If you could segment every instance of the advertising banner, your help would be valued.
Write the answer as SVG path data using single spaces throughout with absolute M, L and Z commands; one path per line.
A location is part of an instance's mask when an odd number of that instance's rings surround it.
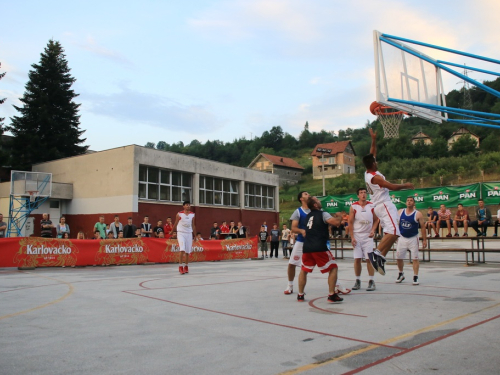
M 70 240 L 35 237 L 0 238 L 0 267 L 47 267 L 131 264 L 141 264 L 146 262 L 163 263 L 177 262 L 179 254 L 178 240 L 147 238 L 93 240 Z M 193 250 L 190 256 L 190 262 L 220 260 L 243 259 L 257 257 L 257 236 L 249 239 L 239 239 L 200 241 L 193 242 Z
M 500 204 L 500 183 L 477 183 L 463 186 L 451 186 L 426 188 L 410 190 L 394 191 L 390 192 L 391 199 L 398 209 L 406 208 L 406 200 L 410 195 L 414 198 L 417 209 L 426 209 L 430 207 L 437 209 L 444 203 L 447 207 L 456 207 L 460 202 L 465 207 L 472 207 L 477 206 L 477 202 L 481 195 L 481 184 L 482 186 L 482 195 L 486 204 Z M 357 201 L 356 193 L 355 194 L 342 195 L 319 197 L 319 199 L 322 203 L 323 210 L 332 213 L 344 211 L 348 212 L 353 202 Z M 370 195 L 367 199 L 370 200 Z
M 482 198 L 483 198 L 486 205 L 496 205 L 500 204 L 500 182 L 491 182 L 487 183 L 482 183 Z

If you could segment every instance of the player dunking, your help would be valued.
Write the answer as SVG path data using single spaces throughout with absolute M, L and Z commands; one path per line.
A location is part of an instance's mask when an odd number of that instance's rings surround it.
M 192 252 L 192 248 L 193 236 L 196 232 L 195 225 L 195 214 L 190 211 L 190 202 L 186 200 L 183 204 L 183 211 L 177 213 L 175 222 L 170 233 L 170 236 L 177 229 L 177 236 L 179 247 L 179 270 L 180 274 L 184 274 L 188 273 L 189 254 Z
M 304 238 L 306 225 L 307 223 L 306 218 L 310 211 L 307 205 L 307 202 L 310 196 L 308 192 L 302 190 L 298 195 L 298 200 L 302 205 L 296 210 L 295 210 L 290 219 L 292 223 L 291 231 L 297 235 L 289 260 L 288 269 L 288 284 L 287 288 L 284 292 L 284 294 L 288 295 L 293 293 L 293 285 L 297 266 L 301 266 L 302 259 Z
M 412 183 L 399 184 L 394 184 L 386 181 L 384 176 L 379 172 L 376 159 L 376 133 L 370 127 L 369 131 L 372 139 L 370 153 L 363 157 L 363 163 L 366 167 L 365 178 L 368 193 L 371 195 L 371 200 L 375 205 L 374 212 L 379 219 L 385 234 L 383 238 L 374 252 L 368 254 L 373 267 L 382 275 L 385 275 L 385 256 L 400 235 L 399 228 L 397 223 L 398 215 L 397 209 L 390 197 L 389 190 L 396 191 L 406 189 L 415 189 Z

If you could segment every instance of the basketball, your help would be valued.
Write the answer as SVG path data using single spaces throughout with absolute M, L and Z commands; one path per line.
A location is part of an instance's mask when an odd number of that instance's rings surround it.
M 371 103 L 370 107 L 370 111 L 373 115 L 377 115 L 377 113 L 375 112 L 377 108 L 381 107 L 382 105 L 379 103 L 375 101 Z

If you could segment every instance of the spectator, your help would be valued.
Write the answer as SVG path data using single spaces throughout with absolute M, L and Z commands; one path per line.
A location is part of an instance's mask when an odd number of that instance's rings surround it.
M 462 227 L 464 228 L 464 232 L 463 236 L 466 237 L 468 236 L 468 231 L 469 217 L 468 212 L 464 209 L 462 204 L 458 204 L 458 208 L 454 218 L 453 223 L 455 233 L 454 236 L 457 237 L 459 236 L 458 231 L 458 227 Z
M 452 237 L 451 230 L 451 214 L 450 210 L 446 208 L 447 207 L 443 204 L 440 205 L 440 209 L 438 212 L 437 233 L 434 237 L 439 237 L 439 231 L 441 227 L 446 225 L 448 229 L 448 233 L 445 237 Z
M 286 227 L 288 226 L 284 224 L 282 228 L 281 237 L 282 249 L 283 255 L 285 259 L 288 259 L 288 243 L 291 231 Z
M 135 238 L 141 238 L 142 236 L 142 229 L 140 228 L 136 228 L 135 234 Z
M 124 238 L 123 230 L 120 230 L 118 233 L 118 238 L 120 239 Z
M 343 227 L 344 230 L 345 228 L 346 233 L 345 237 L 346 239 L 349 238 L 348 232 L 349 234 L 348 228 L 348 224 L 349 216 L 344 210 L 342 213 L 342 217 L 341 224 Z
M 156 238 L 160 237 L 159 236 L 159 233 L 162 233 L 164 230 L 163 224 L 162 220 L 158 220 L 157 225 L 153 230 L 154 236 Z
M 59 223 L 56 226 L 56 227 L 57 238 L 64 238 L 64 234 L 67 233 L 69 234 L 70 233 L 70 229 L 68 224 L 66 224 L 66 220 L 64 216 L 63 215 L 60 219 Z
M 49 220 L 49 216 L 46 212 L 42 214 L 41 227 L 41 237 L 48 238 L 52 238 L 52 228 L 54 228 L 54 225 L 53 225 L 51 220 Z
M 3 214 L 0 214 L 0 238 L 5 238 L 5 234 L 7 229 L 7 225 L 3 220 Z
M 427 230 L 428 237 L 432 236 L 431 235 L 431 230 L 433 229 L 435 233 L 435 235 L 438 235 L 438 232 L 436 228 L 436 225 L 438 217 L 438 213 L 431 207 L 428 208 L 427 216 L 427 220 L 424 225 Z
M 233 220 L 230 221 L 229 230 L 230 236 L 227 236 L 227 238 L 231 238 L 232 239 L 237 238 L 237 232 L 238 228 Z
M 177 240 L 177 231 L 172 231 L 172 234 L 170 238 L 171 239 Z
M 220 233 L 223 234 L 229 233 L 229 227 L 226 222 L 227 221 L 223 221 L 221 226 L 220 229 Z
M 218 222 L 214 222 L 210 232 L 210 239 L 219 239 L 220 229 L 220 228 L 217 223 Z
M 107 234 L 107 239 L 115 239 L 114 234 L 112 231 L 109 231 Z
M 289 238 L 289 249 L 292 249 L 295 243 L 295 233 L 291 232 Z M 290 258 L 290 256 L 287 257 Z M 290 254 L 291 256 L 291 253 Z
M 123 228 L 123 237 L 126 238 L 131 238 L 136 237 L 136 235 L 137 227 L 133 224 L 133 220 L 132 217 L 128 217 L 128 222 Z
M 173 227 L 172 227 L 173 225 L 171 217 L 167 217 L 166 222 L 166 223 L 164 226 L 165 239 L 166 238 L 170 238 L 170 237 L 169 233 L 172 231 Z
M 483 199 L 479 199 L 478 202 L 479 207 L 476 211 L 476 220 L 471 223 L 471 227 L 477 232 L 477 236 L 486 236 L 486 232 L 487 228 L 491 221 L 491 213 L 489 209 L 485 207 Z M 480 232 L 479 227 L 482 227 Z
M 195 241 L 199 241 L 203 240 L 202 235 L 201 237 L 201 232 L 197 232 L 195 239 Z
M 246 227 L 244 226 L 243 225 L 241 221 L 238 222 L 237 237 L 240 238 L 248 238 L 248 232 Z
M 101 236 L 101 232 L 97 229 L 95 229 L 94 234 L 94 238 L 92 238 L 97 240 L 104 239 Z
M 163 232 L 159 232 L 158 234 L 158 238 L 165 238 L 165 233 Z
M 93 231 L 95 234 L 95 230 L 98 230 L 100 234 L 100 238 L 104 239 L 107 237 L 106 234 L 107 227 L 103 220 L 105 220 L 103 215 L 102 215 L 100 216 L 99 217 L 99 222 L 98 222 L 94 225 L 94 229 Z
M 83 231 L 79 231 L 77 235 L 77 238 L 75 239 L 80 240 L 84 240 L 85 238 L 84 232 Z
M 149 222 L 149 218 L 150 217 L 146 216 L 144 217 L 144 221 L 141 225 L 141 236 L 144 237 L 151 237 L 153 231 L 152 228 L 151 224 Z
M 497 237 L 497 233 L 498 227 L 500 223 L 500 208 L 497 212 L 497 218 L 494 223 L 494 232 L 493 236 Z M 1 215 L 0 213 L 0 222 L 1 220 Z M 1 231 L 1 226 L 0 228 Z M 1 222 L 0 224 L 1 225 Z
M 117 216 L 116 214 L 114 217 L 114 222 L 109 225 L 109 232 L 112 233 L 113 233 L 113 238 L 118 238 L 118 235 L 119 231 L 123 231 L 123 227 L 122 223 L 120 223 L 118 214 Z
M 268 230 L 268 229 L 266 221 L 264 221 L 262 225 L 263 226 L 264 226 L 266 233 Z
M 270 232 L 270 241 L 271 245 L 270 258 L 274 257 L 273 256 L 273 251 L 276 259 L 278 259 L 279 241 L 280 243 L 281 233 L 279 229 L 278 230 L 278 225 L 274 222 L 273 227 L 273 228 Z
M 265 227 L 263 224 L 259 233 L 260 249 L 262 254 L 262 258 L 268 258 L 268 253 L 267 255 L 268 248 L 267 244 L 269 235 L 265 229 Z

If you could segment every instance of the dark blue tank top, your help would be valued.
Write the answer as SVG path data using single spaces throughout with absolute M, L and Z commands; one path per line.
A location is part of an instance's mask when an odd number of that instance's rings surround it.
M 306 229 L 307 221 L 307 213 L 305 213 L 301 206 L 298 209 L 300 216 L 298 227 L 300 229 Z M 298 234 L 296 238 L 296 241 L 300 242 L 304 242 L 304 238 L 302 234 Z
M 418 211 L 416 209 L 411 215 L 406 215 L 406 209 L 403 209 L 400 216 L 399 226 L 400 232 L 403 237 L 408 238 L 413 237 L 418 235 L 419 224 L 415 217 Z

